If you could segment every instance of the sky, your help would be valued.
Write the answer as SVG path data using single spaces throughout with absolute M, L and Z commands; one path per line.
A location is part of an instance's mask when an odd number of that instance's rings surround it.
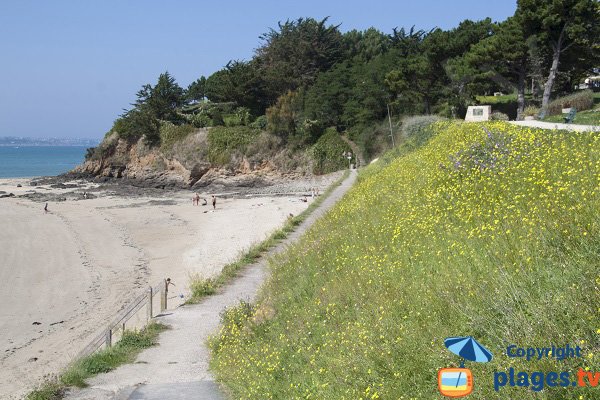
M 288 1 L 282 0 L 225 1 L 179 0 L 99 0 L 95 1 L 67 0 L 0 0 L 0 136 L 102 138 L 117 117 L 135 101 L 135 94 L 145 83 L 155 84 L 160 73 L 168 71 L 183 88 L 203 75 L 208 76 L 226 65 L 230 59 L 249 60 L 261 42 L 258 36 L 277 26 L 278 21 L 308 17 L 319 19 L 326 17 L 343 32 L 374 27 L 386 33 L 401 27 L 430 30 L 435 27 L 449 30 L 465 19 L 479 20 L 488 17 L 500 22 L 515 13 L 516 0 L 497 0 L 493 2 L 478 0 L 397 0 L 393 1 L 317 0 Z

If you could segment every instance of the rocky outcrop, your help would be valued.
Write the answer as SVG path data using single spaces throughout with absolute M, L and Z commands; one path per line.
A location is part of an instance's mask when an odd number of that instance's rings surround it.
M 131 142 L 112 135 L 104 140 L 92 158 L 87 160 L 68 174 L 70 177 L 85 178 L 100 182 L 118 181 L 140 187 L 165 189 L 174 188 L 190 188 L 194 190 L 198 190 L 209 187 L 256 187 L 265 186 L 274 181 L 280 175 L 272 162 L 267 160 L 252 161 L 244 157 L 232 160 L 229 168 L 212 165 L 199 155 L 197 159 L 188 156 L 185 160 L 180 160 L 173 156 L 167 156 L 157 148 L 149 148 L 141 139 L 136 142 Z M 198 135 L 206 134 L 201 131 Z

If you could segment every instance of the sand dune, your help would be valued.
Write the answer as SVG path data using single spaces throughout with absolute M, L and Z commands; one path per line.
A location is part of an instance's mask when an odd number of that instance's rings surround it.
M 19 398 L 29 391 L 47 375 L 60 372 L 132 297 L 169 276 L 176 285 L 174 289 L 177 301 L 170 303 L 175 306 L 187 298 L 189 278 L 193 275 L 212 276 L 251 245 L 261 240 L 282 224 L 290 213 L 296 214 L 308 206 L 296 197 L 260 197 L 236 199 L 219 199 L 216 212 L 208 206 L 192 206 L 190 192 L 180 192 L 164 197 L 137 197 L 133 199 L 112 196 L 99 191 L 98 198 L 76 201 L 71 200 L 49 204 L 49 213 L 43 211 L 44 204 L 17 197 L 0 199 L 0 277 L 3 287 L 0 296 L 0 388 L 1 398 Z M 32 188 L 16 188 L 16 180 L 2 180 L 0 190 L 17 194 Z M 322 190 L 332 178 L 321 181 Z M 36 187 L 36 191 L 51 191 L 43 187 Z

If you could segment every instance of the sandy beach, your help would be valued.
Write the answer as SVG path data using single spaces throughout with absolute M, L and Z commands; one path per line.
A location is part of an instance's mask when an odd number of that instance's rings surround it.
M 175 284 L 173 307 L 188 298 L 190 277 L 198 275 L 208 277 L 218 273 L 224 265 L 236 259 L 240 253 L 282 225 L 290 213 L 299 214 L 312 200 L 303 203 L 297 193 L 280 196 L 218 196 L 216 211 L 211 210 L 210 193 L 199 193 L 209 201 L 209 206 L 193 206 L 191 191 L 166 192 L 150 195 L 123 196 L 83 182 L 76 183 L 76 188 L 53 188 L 47 185 L 29 186 L 29 179 L 1 179 L 0 191 L 16 195 L 0 199 L 0 279 L 3 285 L 0 297 L 0 389 L 0 398 L 21 398 L 46 377 L 59 373 L 104 327 L 125 304 L 148 287 L 170 277 Z M 322 191 L 340 175 L 336 174 L 294 183 L 299 190 L 317 185 Z M 48 212 L 44 211 L 44 195 L 54 200 L 64 192 L 64 201 L 49 201 Z M 37 195 L 36 200 L 18 197 L 28 193 Z M 91 199 L 82 197 L 85 190 L 92 194 Z

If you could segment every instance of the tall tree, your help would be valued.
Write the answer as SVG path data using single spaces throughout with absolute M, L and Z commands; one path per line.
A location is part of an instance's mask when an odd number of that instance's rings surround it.
M 138 108 L 149 112 L 155 118 L 159 120 L 164 120 L 174 122 L 178 120 L 176 109 L 184 104 L 184 91 L 176 82 L 174 77 L 166 71 L 159 76 L 157 83 L 153 88 L 151 85 L 144 85 L 137 95 L 138 99 L 134 105 Z
M 525 89 L 529 58 L 529 49 L 523 29 L 516 18 L 512 17 L 497 26 L 495 34 L 478 42 L 471 49 L 464 57 L 468 64 L 485 74 L 491 79 L 498 81 L 502 84 L 507 83 L 517 90 L 517 119 L 521 119 L 525 104 Z
M 294 21 L 279 22 L 278 30 L 272 29 L 260 37 L 265 43 L 256 50 L 256 57 L 261 69 L 261 74 L 266 81 L 269 92 L 270 101 L 274 102 L 276 98 L 290 90 L 294 90 L 311 85 L 315 80 L 318 73 L 327 70 L 343 57 L 342 35 L 337 26 L 327 25 L 328 17 L 318 21 L 311 18 L 301 18 Z
M 268 101 L 265 93 L 265 83 L 260 74 L 259 66 L 257 61 L 253 60 L 249 62 L 236 60 L 232 60 L 223 69 L 214 73 L 207 79 L 205 87 L 206 95 L 209 100 L 217 102 L 234 102 L 238 105 L 249 108 L 254 115 L 262 115 L 265 111 L 268 105 Z
M 469 20 L 462 21 L 457 28 L 449 31 L 438 29 L 429 32 L 417 48 L 415 55 L 404 58 L 398 62 L 397 68 L 386 77 L 386 82 L 396 99 L 395 103 L 400 107 L 410 107 L 410 102 L 416 99 L 422 102 L 425 113 L 430 114 L 433 106 L 442 99 L 447 97 L 450 80 L 445 68 L 448 61 L 465 53 L 471 46 L 490 35 L 492 25 L 491 20 L 488 18 L 481 21 L 474 22 Z
M 571 48 L 577 46 L 586 49 L 594 49 L 600 39 L 600 3 L 596 0 L 517 0 L 517 10 L 515 16 L 519 19 L 524 30 L 528 36 L 535 36 L 540 44 L 545 44 L 551 49 L 552 61 L 544 87 L 542 102 L 541 118 L 545 116 L 561 60 L 561 56 Z
M 192 101 L 196 101 L 196 102 L 204 100 L 206 96 L 206 77 L 202 76 L 200 78 L 193 82 L 189 85 L 185 92 L 185 97 L 188 102 Z

